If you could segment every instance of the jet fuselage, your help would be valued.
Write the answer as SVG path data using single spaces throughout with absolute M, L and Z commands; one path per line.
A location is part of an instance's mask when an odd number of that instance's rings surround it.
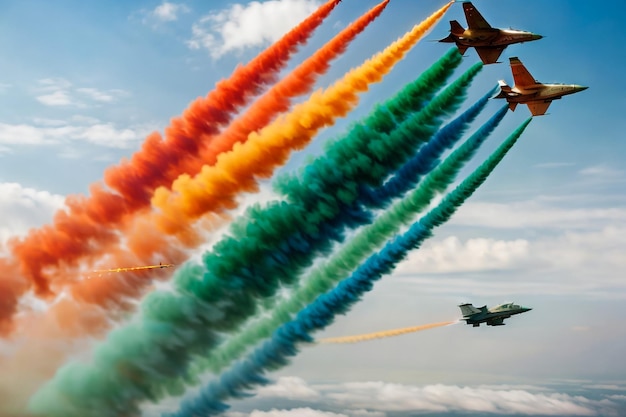
M 516 86 L 510 89 L 512 90 L 506 96 L 508 102 L 523 103 L 530 101 L 555 100 L 567 95 L 576 93 L 589 88 L 584 86 L 573 84 L 534 84 L 536 85 L 526 86 L 522 88 Z
M 532 32 L 513 30 L 509 30 L 493 28 L 487 29 L 466 29 L 461 35 L 457 36 L 453 34 L 457 44 L 468 47 L 500 47 L 512 44 L 538 40 L 543 37 Z M 452 39 L 446 42 L 455 42 Z

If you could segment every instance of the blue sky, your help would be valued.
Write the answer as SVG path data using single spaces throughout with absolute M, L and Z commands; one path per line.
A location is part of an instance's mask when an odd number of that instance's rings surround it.
M 548 115 L 534 119 L 521 140 L 472 199 L 424 247 L 402 264 L 394 275 L 383 279 L 363 301 L 319 336 L 342 336 L 458 318 L 457 304 L 466 301 L 479 305 L 513 301 L 534 307 L 533 312 L 511 319 L 505 327 L 473 329 L 462 324 L 394 338 L 352 345 L 306 347 L 290 366 L 274 375 L 278 385 L 260 390 L 257 397 L 234 404 L 233 416 L 256 412 L 255 416 L 302 415 L 328 415 L 398 416 L 421 411 L 435 414 L 470 412 L 540 415 L 618 415 L 626 410 L 626 324 L 622 321 L 626 286 L 626 226 L 625 99 L 621 86 L 625 67 L 623 55 L 625 2 L 613 0 L 598 3 L 585 0 L 476 0 L 474 4 L 493 26 L 534 31 L 546 37 L 540 41 L 508 47 L 498 64 L 485 67 L 471 88 L 468 105 L 502 79 L 513 84 L 507 57 L 518 55 L 538 81 L 573 83 L 589 86 L 588 90 L 552 103 Z M 279 19 L 286 27 L 254 21 L 221 39 L 219 30 L 209 31 L 207 15 L 222 25 L 235 22 L 250 5 L 245 1 L 122 2 L 46 1 L 0 1 L 0 246 L 9 237 L 48 222 L 67 194 L 86 193 L 90 184 L 101 179 L 105 168 L 132 154 L 149 131 L 161 130 L 195 98 L 206 94 L 218 80 L 229 75 L 238 62 L 246 62 L 318 3 L 312 0 L 276 0 L 290 6 L 290 19 Z M 323 143 L 416 76 L 450 47 L 433 41 L 448 36 L 448 20 L 464 21 L 461 4 L 455 4 L 442 21 L 383 81 L 362 97 L 362 103 L 349 117 L 323 132 L 308 149 L 295 155 L 284 170 L 298 169 L 306 158 L 320 153 Z M 391 42 L 444 3 L 432 0 L 395 0 L 318 82 L 322 88 Z M 373 5 L 375 0 L 344 0 L 292 62 L 292 66 Z M 507 116 L 468 171 L 530 114 L 521 106 Z M 459 72 L 479 60 L 470 49 Z M 176 404 L 172 401 L 149 409 L 147 415 Z M 269 184 L 260 197 L 250 196 L 250 202 L 271 195 Z M 490 103 L 485 118 L 503 103 Z M 562 408 L 544 408 L 558 399 Z M 517 409 L 512 404 L 526 401 L 527 408 Z M 482 401 L 493 408 L 471 408 Z M 274 408 L 285 409 L 284 414 L 268 412 Z M 209 43 L 208 33 L 218 40 Z

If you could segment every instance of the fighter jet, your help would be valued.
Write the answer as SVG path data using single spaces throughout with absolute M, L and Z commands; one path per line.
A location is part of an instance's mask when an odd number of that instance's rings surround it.
M 464 29 L 456 20 L 450 22 L 451 27 L 449 36 L 438 41 L 446 43 L 455 43 L 462 56 L 469 47 L 474 47 L 479 56 L 484 64 L 488 64 L 495 63 L 507 45 L 541 39 L 542 36 L 530 32 L 508 29 L 510 30 L 493 28 L 489 24 L 478 11 L 471 2 L 464 2 L 463 6 L 468 26 L 468 29 Z
M 459 306 L 463 315 L 463 320 L 465 320 L 468 325 L 470 324 L 474 327 L 479 327 L 481 323 L 485 323 L 489 326 L 498 326 L 505 325 L 504 319 L 511 317 L 512 315 L 519 314 L 532 310 L 533 309 L 525 307 L 512 303 L 506 303 L 490 308 L 485 306 L 478 308 L 469 303 L 459 305 Z
M 517 57 L 511 57 L 510 62 L 514 83 L 513 89 L 507 85 L 505 81 L 501 80 L 499 82 L 501 92 L 493 98 L 505 98 L 509 104 L 509 108 L 514 111 L 517 105 L 521 103 L 527 105 L 530 111 L 533 116 L 544 115 L 552 101 L 560 98 L 565 95 L 572 94 L 587 89 L 588 87 L 573 84 L 569 85 L 563 84 L 543 84 L 534 79 L 533 77 Z

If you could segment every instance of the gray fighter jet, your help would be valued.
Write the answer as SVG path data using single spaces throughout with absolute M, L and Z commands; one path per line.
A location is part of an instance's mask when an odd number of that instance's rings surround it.
M 468 26 L 468 29 L 463 28 L 456 20 L 450 22 L 451 27 L 449 36 L 438 41 L 446 43 L 455 43 L 462 56 L 469 47 L 474 47 L 479 56 L 484 64 L 488 64 L 495 63 L 507 45 L 541 39 L 543 36 L 530 32 L 508 29 L 503 29 L 493 28 L 483 17 L 473 5 L 471 2 L 464 2 L 463 6 Z
M 471 304 L 467 303 L 459 305 L 463 316 L 462 320 L 465 320 L 468 325 L 472 325 L 474 327 L 479 327 L 481 323 L 485 323 L 489 326 L 496 326 L 505 325 L 504 319 L 511 317 L 513 315 L 520 314 L 531 310 L 533 309 L 525 307 L 512 303 L 506 303 L 490 308 L 485 306 L 478 308 L 475 307 Z
M 509 108 L 514 111 L 517 105 L 521 103 L 527 105 L 530 111 L 533 116 L 544 115 L 552 101 L 560 98 L 565 95 L 573 94 L 588 88 L 584 86 L 572 84 L 544 84 L 540 83 L 533 77 L 522 63 L 517 57 L 510 57 L 510 64 L 514 82 L 514 88 L 509 87 L 504 80 L 499 81 L 501 92 L 493 98 L 505 98 L 509 104 Z

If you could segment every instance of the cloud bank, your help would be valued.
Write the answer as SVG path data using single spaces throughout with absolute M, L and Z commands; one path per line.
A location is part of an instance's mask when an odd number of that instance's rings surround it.
M 204 16 L 192 26 L 192 38 L 186 42 L 191 49 L 207 49 L 213 58 L 218 58 L 227 53 L 234 52 L 240 52 L 246 49 L 266 45 L 277 40 L 290 29 L 295 26 L 319 7 L 321 3 L 316 0 L 272 0 L 262 2 L 254 1 L 245 5 L 239 4 L 233 4 L 229 8 L 214 12 Z

